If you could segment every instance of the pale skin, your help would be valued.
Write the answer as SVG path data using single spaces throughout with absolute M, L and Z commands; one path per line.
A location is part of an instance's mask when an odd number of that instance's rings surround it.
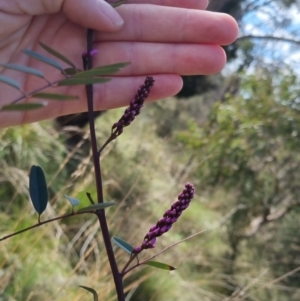
M 180 75 L 213 74 L 221 71 L 226 62 L 226 56 L 220 45 L 226 45 L 234 42 L 238 34 L 238 27 L 234 19 L 227 15 L 205 11 L 208 0 L 129 0 L 115 10 L 102 0 L 0 0 L 0 64 L 5 63 L 21 64 L 41 70 L 50 81 L 62 78 L 60 71 L 38 61 L 29 58 L 21 52 L 24 48 L 47 54 L 38 44 L 39 40 L 62 53 L 72 60 L 78 68 L 82 68 L 81 54 L 86 48 L 86 27 L 96 30 L 94 48 L 100 51 L 94 58 L 94 66 L 130 61 L 131 65 L 125 68 L 105 84 L 94 85 L 94 105 L 96 110 L 106 110 L 127 105 L 134 95 L 138 87 L 144 82 L 145 76 L 150 75 L 154 77 L 155 83 L 148 100 L 154 101 L 175 95 L 183 87 Z M 0 127 L 5 127 L 38 121 L 72 113 L 86 111 L 87 107 L 84 86 L 51 88 L 46 91 L 78 95 L 81 99 L 70 102 L 48 102 L 47 107 L 32 112 L 0 112 Z M 43 80 L 33 76 L 0 67 L 0 73 L 18 81 L 24 91 L 29 92 L 45 84 Z M 20 95 L 20 92 L 4 84 L 0 84 L 0 107 L 11 102 Z M 32 103 L 32 98 L 25 100 Z

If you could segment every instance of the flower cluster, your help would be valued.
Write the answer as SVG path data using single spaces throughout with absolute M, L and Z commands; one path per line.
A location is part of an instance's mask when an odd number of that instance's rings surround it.
M 123 115 L 118 122 L 115 123 L 112 127 L 112 135 L 116 137 L 120 135 L 123 131 L 123 127 L 130 125 L 133 120 L 134 120 L 136 116 L 140 114 L 140 111 L 143 106 L 145 100 L 148 96 L 151 88 L 152 88 L 154 83 L 154 79 L 152 77 L 148 76 L 145 81 L 143 85 L 139 88 L 134 98 L 131 102 L 130 105 L 125 111 Z
M 154 226 L 150 228 L 149 232 L 147 233 L 141 246 L 134 248 L 133 253 L 136 254 L 140 253 L 144 249 L 155 248 L 156 238 L 162 235 L 170 230 L 172 226 L 177 220 L 185 209 L 189 206 L 191 200 L 194 196 L 195 189 L 193 185 L 189 183 L 185 183 L 185 188 L 182 193 L 178 195 L 178 200 L 172 205 L 170 209 L 168 209 L 160 220 Z

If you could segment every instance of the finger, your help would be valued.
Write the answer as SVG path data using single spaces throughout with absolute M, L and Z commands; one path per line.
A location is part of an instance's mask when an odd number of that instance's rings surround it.
M 237 38 L 238 32 L 238 26 L 235 20 L 229 15 L 205 11 L 179 8 L 173 8 L 160 6 L 146 5 L 124 5 L 118 9 L 125 22 L 121 31 L 109 34 L 100 32 L 96 36 L 96 41 L 107 41 L 116 40 L 158 42 L 171 42 L 194 43 L 206 43 L 224 45 L 232 43 Z
M 174 7 L 178 7 L 194 9 L 201 9 L 203 10 L 207 8 L 208 4 L 208 0 L 129 0 L 125 3 L 131 4 L 129 3 L 138 3 L 151 4 L 167 6 Z
M 62 9 L 66 16 L 72 21 L 86 28 L 91 28 L 97 30 L 106 31 L 110 31 L 108 32 L 119 30 L 122 26 L 124 22 L 122 18 L 112 6 L 103 0 L 65 0 L 63 3 Z
M 12 14 L 23 15 L 40 15 L 57 13 L 63 11 L 70 20 L 86 28 L 92 28 L 96 30 L 109 31 L 114 31 L 120 29 L 124 23 L 121 17 L 113 7 L 104 0 L 50 0 L 12 0 L 8 1 L 0 1 L 0 11 Z
M 224 51 L 220 46 L 216 45 L 190 44 L 185 45 L 179 44 L 147 43 L 110 42 L 95 44 L 95 49 L 100 49 L 101 54 L 94 57 L 94 65 L 98 66 L 120 62 L 131 62 L 130 66 L 123 69 L 116 76 L 159 74 L 164 74 L 168 73 L 184 75 L 196 75 L 198 74 L 207 75 L 216 73 L 222 70 L 226 62 L 226 56 Z
M 82 112 L 87 111 L 86 96 L 84 86 L 74 86 L 68 90 L 65 88 L 61 88 L 58 93 L 66 93 L 79 96 L 80 100 L 69 102 L 49 102 L 46 108 L 33 111 L 4 113 L 0 113 L 0 127 L 4 127 L 54 118 L 58 116 Z M 137 77 L 113 78 L 110 82 L 99 85 L 94 85 L 94 110 L 105 110 L 128 105 L 138 90 L 139 86 L 143 84 L 145 77 Z M 176 75 L 154 75 L 155 83 L 146 101 L 153 101 L 165 98 L 176 94 L 182 89 L 182 79 Z

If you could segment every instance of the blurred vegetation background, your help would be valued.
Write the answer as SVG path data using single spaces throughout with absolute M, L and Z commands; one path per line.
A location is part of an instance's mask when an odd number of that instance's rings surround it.
M 300 234 L 300 170 L 300 82 L 298 64 L 299 27 L 295 27 L 293 16 L 299 14 L 298 0 L 262 1 L 215 0 L 210 2 L 209 10 L 229 12 L 241 23 L 241 39 L 226 49 L 230 63 L 223 73 L 215 76 L 184 77 L 185 87 L 178 97 L 146 105 L 141 114 L 103 154 L 102 159 L 105 199 L 118 202 L 117 207 L 106 209 L 111 235 L 119 236 L 135 246 L 140 244 L 147 231 L 173 202 L 188 180 L 195 184 L 196 195 L 188 209 L 168 233 L 159 239 L 155 249 L 144 251 L 146 257 L 202 229 L 208 231 L 161 254 L 158 260 L 176 266 L 177 270 L 171 273 L 143 266 L 127 276 L 124 283 L 128 301 L 241 301 L 300 300 Z M 78 286 L 83 285 L 97 289 L 100 301 L 115 301 L 115 293 L 97 220 L 94 216 L 83 215 L 48 224 L 0 243 L 0 301 L 91 301 L 92 295 Z M 51 201 L 42 218 L 47 219 L 70 212 L 71 208 L 64 197 L 65 193 L 81 200 L 81 206 L 87 205 L 86 191 L 95 196 L 89 134 L 84 122 L 63 124 L 58 120 L 11 128 L 0 130 L 0 159 L 1 237 L 36 223 L 37 217 L 29 200 L 28 187 L 28 171 L 33 164 L 42 166 L 46 174 Z M 123 108 L 104 113 L 97 120 L 97 135 L 101 145 L 109 135 L 111 126 L 121 116 Z M 128 255 L 116 248 L 117 261 L 122 267 Z M 272 35 L 267 31 L 273 26 Z

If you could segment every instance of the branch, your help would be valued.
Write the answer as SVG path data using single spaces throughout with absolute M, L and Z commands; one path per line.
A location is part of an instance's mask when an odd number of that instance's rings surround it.
M 57 217 L 50 219 L 45 221 L 39 222 L 36 224 L 27 228 L 21 230 L 8 235 L 1 238 L 0 237 L 0 241 L 2 241 L 12 237 L 30 230 L 48 223 L 73 216 L 81 214 L 90 213 L 96 213 L 93 211 L 87 211 L 85 212 L 72 212 L 72 213 Z
M 263 36 L 249 35 L 245 35 L 238 38 L 237 41 L 240 41 L 248 39 L 255 39 L 268 40 L 272 40 L 278 42 L 295 43 L 293 44 L 300 45 L 300 41 L 288 38 L 281 37 L 277 37 L 269 35 Z
M 125 265 L 127 266 L 123 268 L 124 272 L 122 273 L 122 277 L 123 276 L 128 273 L 128 272 L 141 265 L 144 264 L 153 259 L 159 255 L 163 253 L 177 245 L 182 243 L 183 242 L 195 237 L 201 234 L 209 232 L 208 233 L 211 231 L 203 230 L 202 230 L 187 237 L 165 248 L 152 256 L 148 258 L 143 261 L 139 262 L 127 270 L 125 270 L 128 265 L 128 264 Z M 132 261 L 131 259 L 129 263 L 133 262 Z M 134 256 L 133 260 L 135 258 Z
M 283 201 L 283 203 L 288 203 L 288 204 L 284 206 L 269 214 L 260 216 L 253 219 L 250 224 L 249 228 L 245 231 L 246 232 L 240 236 L 243 238 L 247 238 L 255 235 L 263 225 L 265 225 L 268 223 L 278 220 L 283 217 L 291 210 L 293 206 L 300 206 L 300 204 L 287 201 Z

